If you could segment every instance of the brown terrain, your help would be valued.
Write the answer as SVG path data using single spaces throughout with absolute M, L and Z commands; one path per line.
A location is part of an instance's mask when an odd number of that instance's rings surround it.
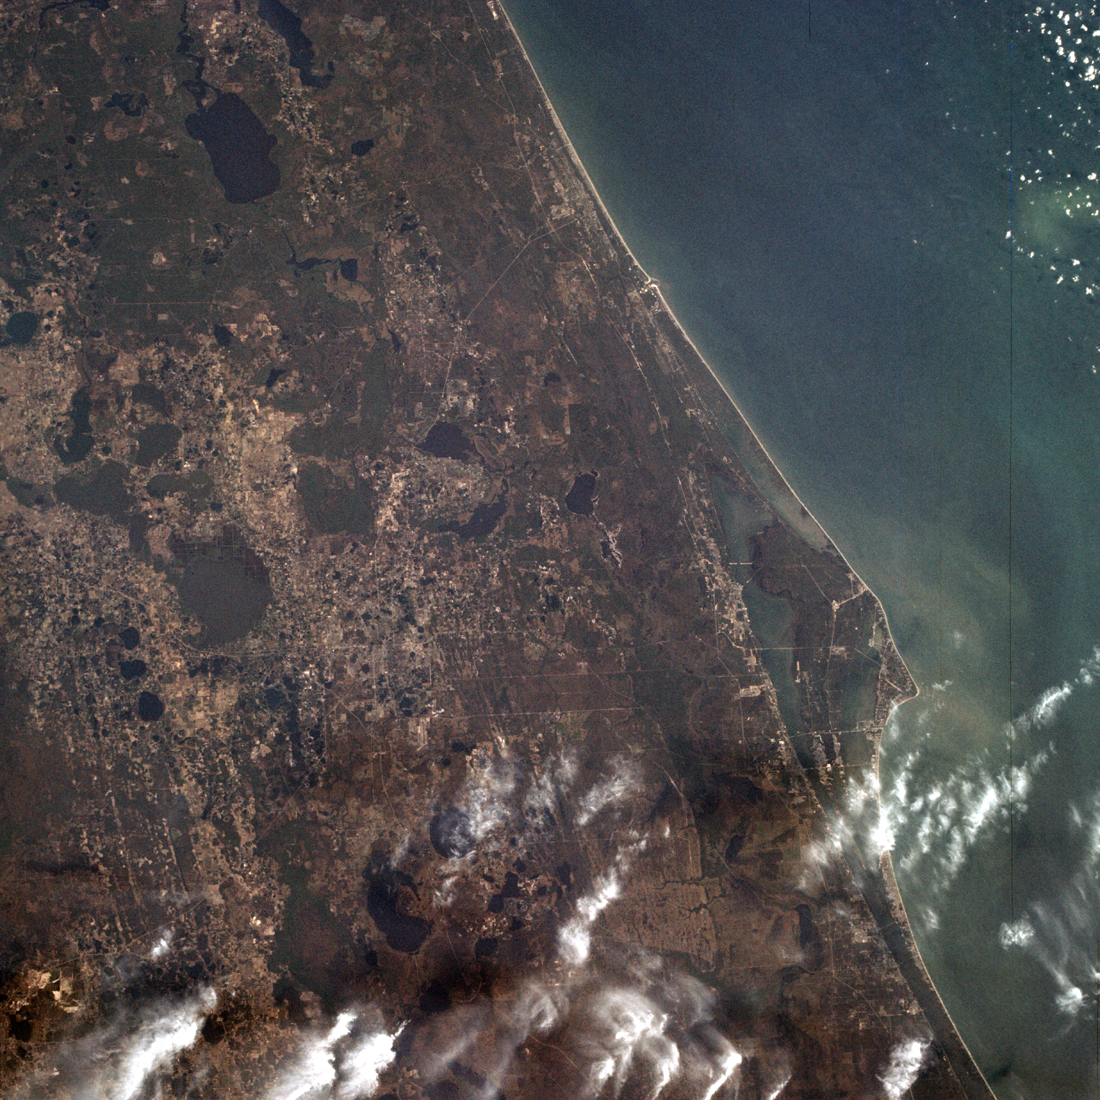
M 0 716 L 0 1087 L 5 1096 L 490 1098 L 495 1097 L 976 1097 L 989 1095 L 920 965 L 889 870 L 861 827 L 874 818 L 878 735 L 891 708 L 914 692 L 876 600 L 795 500 L 614 233 L 574 162 L 500 8 L 483 0 L 280 3 L 276 0 L 69 0 L 6 4 L 1 15 L 0 512 L 4 629 Z

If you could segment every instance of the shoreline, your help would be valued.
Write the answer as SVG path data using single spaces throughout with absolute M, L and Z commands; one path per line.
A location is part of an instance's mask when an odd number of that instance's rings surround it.
M 560 119 L 516 28 L 506 10 L 502 0 L 486 0 L 491 11 L 496 11 L 505 21 L 537 85 L 545 107 L 572 163 L 582 180 L 601 217 L 606 223 L 615 244 L 620 247 L 643 278 L 642 288 L 655 294 L 661 308 L 671 321 L 679 337 L 684 340 L 724 395 L 755 446 L 764 457 L 785 492 L 812 523 L 823 540 L 842 561 L 849 571 L 882 608 L 883 604 L 828 535 L 824 527 L 795 491 L 760 439 L 722 379 L 699 349 L 664 296 L 658 281 L 654 280 L 640 263 L 622 234 L 596 188 Z M 891 706 L 891 711 L 922 694 L 919 685 L 909 670 L 894 639 L 888 619 L 883 608 L 883 619 L 889 641 L 905 668 L 914 689 L 913 694 Z M 762 488 L 758 486 L 762 495 L 774 505 Z
M 684 341 L 725 398 L 753 447 L 762 455 L 780 491 L 792 501 L 802 515 L 784 516 L 779 503 L 745 466 L 745 472 L 766 502 L 804 536 L 807 519 L 818 535 L 877 604 L 888 642 L 912 685 L 912 693 L 891 703 L 885 719 L 875 734 L 874 775 L 879 774 L 879 744 L 885 723 L 897 708 L 922 694 L 896 643 L 882 602 L 851 564 L 787 480 L 720 377 L 686 331 L 659 286 L 636 258 L 602 199 L 560 119 L 517 30 L 501 0 L 485 0 L 495 18 L 503 18 L 535 82 L 545 108 L 569 158 L 614 246 L 622 250 L 640 276 L 639 287 L 656 295 L 655 313 L 664 313 L 679 339 Z M 869 868 L 858 851 L 845 851 L 845 860 L 872 911 L 888 951 L 919 1004 L 959 1083 L 970 1100 L 994 1100 L 994 1095 L 932 981 L 918 947 L 895 876 L 890 851 L 879 853 L 877 868 Z M 817 784 L 803 771 L 813 790 Z M 870 889 L 860 881 L 869 879 L 873 885 Z

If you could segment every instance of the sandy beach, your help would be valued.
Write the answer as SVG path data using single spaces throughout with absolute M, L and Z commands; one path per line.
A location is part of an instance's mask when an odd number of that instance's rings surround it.
M 742 445 L 735 447 L 758 487 L 777 513 L 810 542 L 838 556 L 865 591 L 872 592 L 788 482 L 752 428 L 720 374 L 711 365 L 680 322 L 656 280 L 645 271 L 622 234 L 576 150 L 541 81 L 516 28 L 499 0 L 488 0 L 493 11 L 508 22 L 526 64 L 536 80 L 546 108 L 563 146 L 615 248 L 622 252 L 638 273 L 638 284 L 650 302 L 656 320 L 662 315 L 691 354 L 683 358 L 690 375 L 692 358 L 728 404 L 725 409 L 717 409 L 712 402 L 705 402 L 713 421 L 735 418 Z M 952 1063 L 969 1097 L 991 1100 L 992 1094 L 933 983 L 915 942 L 888 850 L 879 853 L 877 867 L 869 863 L 857 844 L 845 847 L 853 872 L 869 881 L 870 889 L 864 892 L 893 954 L 935 1031 L 937 1042 L 952 1055 Z M 835 814 L 835 826 L 844 836 L 849 830 L 843 806 L 829 812 Z M 900 701 L 905 702 L 919 695 L 919 686 L 905 669 L 911 687 Z M 890 646 L 897 649 L 886 615 L 882 615 Z M 879 755 L 875 752 L 876 782 Z
M 790 485 L 757 435 L 721 376 L 708 361 L 677 317 L 656 280 L 644 268 L 631 249 L 601 197 L 561 121 L 514 24 L 500 0 L 488 0 L 491 9 L 506 21 L 528 68 L 538 85 L 545 107 L 553 122 L 562 144 L 598 213 L 612 242 L 631 262 L 640 276 L 640 283 L 656 300 L 655 310 L 665 314 L 713 382 L 723 393 L 733 413 L 770 469 L 775 484 L 762 489 L 778 512 L 814 545 L 827 545 L 844 560 L 846 566 L 866 589 L 870 590 L 840 549 L 829 537 L 823 526 Z M 913 678 L 913 699 L 921 692 L 919 686 Z M 895 645 L 892 631 L 889 641 Z

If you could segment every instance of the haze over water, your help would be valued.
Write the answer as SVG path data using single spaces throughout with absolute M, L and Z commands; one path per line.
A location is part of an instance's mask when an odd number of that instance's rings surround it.
M 683 0 L 508 0 L 507 7 L 572 140 L 625 237 L 737 400 L 788 479 L 886 607 L 897 642 L 924 694 L 897 712 L 884 738 L 883 783 L 898 878 L 926 963 L 966 1042 L 1000 1098 L 1094 1097 L 1099 1086 L 1096 1020 L 1100 922 L 1100 554 L 1100 29 L 1095 8 L 971 3 L 703 2 Z

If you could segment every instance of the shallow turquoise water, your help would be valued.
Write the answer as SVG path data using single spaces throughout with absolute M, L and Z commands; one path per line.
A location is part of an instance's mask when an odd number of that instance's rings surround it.
M 980 1065 L 1001 1097 L 1091 1097 L 1097 1090 L 1096 986 L 1100 947 L 1100 719 L 1098 515 L 1100 399 L 1100 19 L 1093 9 L 978 4 L 774 2 L 763 5 L 633 0 L 509 0 L 508 9 L 571 137 L 616 221 L 795 488 L 881 599 L 923 696 L 899 711 L 886 734 L 883 776 L 899 881 L 930 971 Z

